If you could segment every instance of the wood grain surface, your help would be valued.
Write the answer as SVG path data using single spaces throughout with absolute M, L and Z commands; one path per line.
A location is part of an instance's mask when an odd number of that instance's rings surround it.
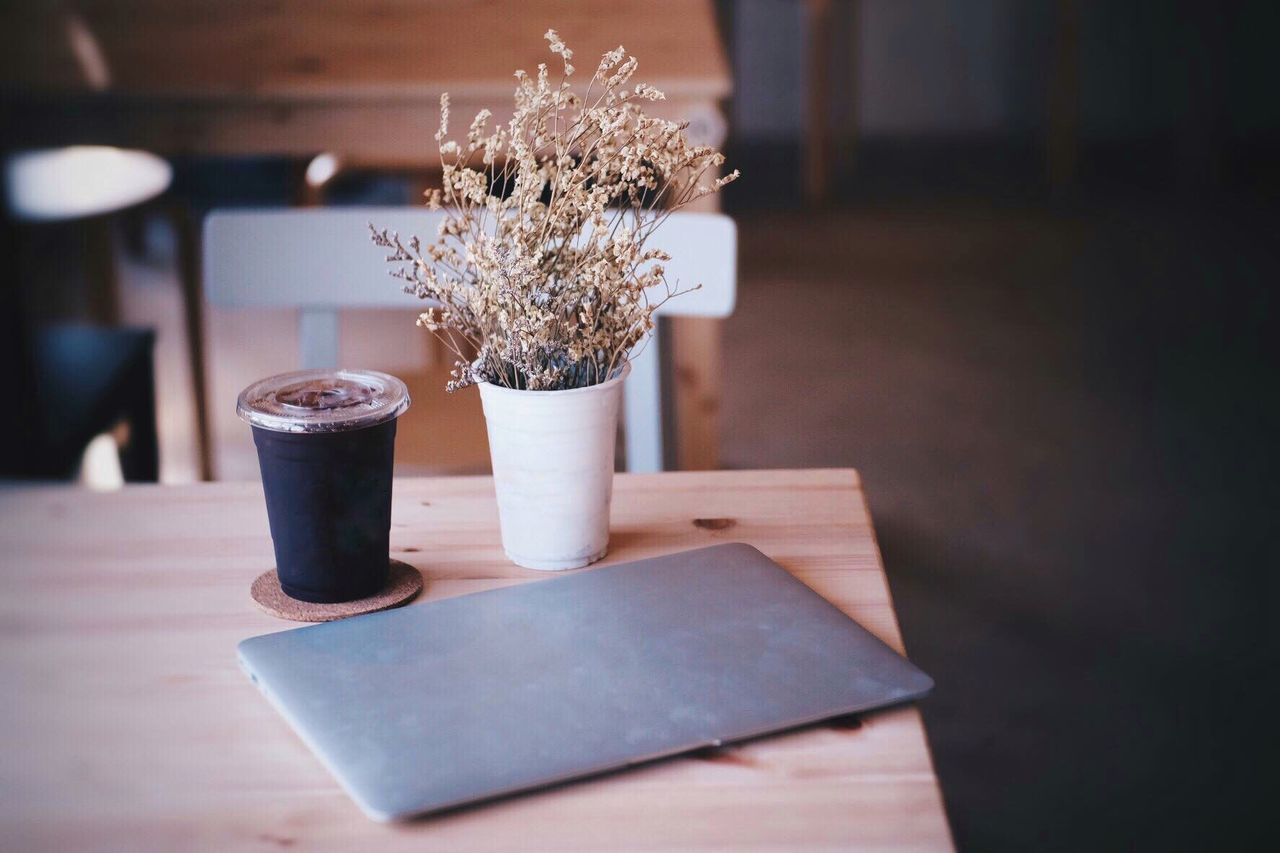
M 952 843 L 919 712 L 911 706 L 837 721 L 390 827 L 368 821 L 236 666 L 235 646 L 242 638 L 289 627 L 255 609 L 247 590 L 255 576 L 273 563 L 260 484 L 227 483 L 180 487 L 134 487 L 105 495 L 55 487 L 0 488 L 0 712 L 0 836 L 6 849 L 442 849 L 778 849 L 840 848 L 949 849 Z M 858 476 L 849 470 L 622 474 L 616 480 L 609 564 L 727 541 L 752 543 L 890 644 L 903 647 Z M 421 568 L 428 580 L 419 602 L 547 577 L 509 564 L 502 556 L 491 480 L 481 477 L 397 480 L 392 519 L 392 556 Z
M 641 61 L 640 79 L 664 89 L 670 102 L 656 105 L 655 112 L 694 121 L 731 92 L 728 64 L 717 34 L 712 4 L 701 0 L 521 0 L 369 0 L 315 3 L 310 0 L 86 0 L 72 4 L 6 4 L 0 8 L 0 87 L 11 103 L 0 114 L 22 123 L 7 129 L 24 145 L 94 142 L 136 146 L 167 154 L 340 154 L 347 164 L 422 166 L 437 162 L 432 139 L 437 126 L 439 94 L 449 91 L 462 129 L 482 106 L 494 110 L 497 122 L 509 114 L 516 67 L 535 74 L 539 62 L 558 67 L 542 36 L 548 28 L 557 28 L 573 50 L 583 87 L 604 52 L 621 43 Z
M 95 44 L 108 73 L 103 88 L 129 94 L 225 97 L 386 97 L 432 95 L 446 89 L 460 96 L 515 88 L 511 72 L 519 66 L 533 73 L 542 61 L 557 69 L 560 59 L 549 52 L 542 33 L 554 27 L 574 52 L 574 63 L 586 81 L 603 53 L 622 43 L 646 65 L 650 82 L 670 87 L 672 95 L 718 98 L 728 94 L 728 69 L 722 51 L 707 48 L 717 43 L 712 3 L 701 0 L 340 0 L 322 3 L 305 0 L 79 0 L 73 4 L 40 4 L 7 8 L 0 16 L 7 26 L 0 68 L 6 78 L 46 91 L 87 91 L 96 88 L 85 72 L 85 39 Z

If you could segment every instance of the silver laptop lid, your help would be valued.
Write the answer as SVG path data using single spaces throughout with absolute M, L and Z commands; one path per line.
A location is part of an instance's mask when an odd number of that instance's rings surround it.
M 368 816 L 377 820 L 398 819 L 918 697 L 933 687 L 930 678 L 756 549 L 744 544 L 727 544 L 247 639 L 238 646 L 243 667 Z

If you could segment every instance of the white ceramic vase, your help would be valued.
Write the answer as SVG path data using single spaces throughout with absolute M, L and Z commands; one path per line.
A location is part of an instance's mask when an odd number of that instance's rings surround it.
M 486 383 L 479 386 L 487 427 L 504 551 L 513 562 L 526 568 L 551 571 L 579 568 L 602 558 L 607 553 L 617 422 L 623 383 L 631 368 L 627 365 L 610 381 L 590 387 L 558 391 L 524 391 Z

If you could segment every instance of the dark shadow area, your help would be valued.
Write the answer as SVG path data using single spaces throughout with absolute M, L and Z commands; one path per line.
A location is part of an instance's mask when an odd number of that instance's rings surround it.
M 804 214 L 743 217 L 743 293 L 726 337 L 726 461 L 734 467 L 852 465 L 862 473 L 909 652 L 939 685 L 923 707 L 956 838 L 968 849 L 1183 848 L 1261 832 L 1263 682 L 1276 663 L 1268 625 L 1276 498 L 1272 445 L 1279 422 L 1270 387 L 1276 363 L 1269 356 L 1276 254 L 1267 236 L 1280 222 L 1273 209 L 1220 198 L 1191 206 L 1097 199 L 1070 209 L 967 202 L 866 206 Z
M 737 80 L 729 158 L 744 174 L 724 199 L 741 226 L 741 298 L 726 330 L 724 460 L 731 467 L 854 466 L 861 471 L 908 649 L 938 685 L 922 705 L 956 841 L 972 850 L 1188 849 L 1254 846 L 1277 828 L 1262 799 L 1272 754 L 1265 716 L 1277 654 L 1270 618 L 1277 550 L 1275 296 L 1280 274 L 1280 102 L 1269 93 L 1279 17 L 1273 4 L 864 2 L 833 5 L 826 30 L 810 27 L 812 11 L 763 0 L 726 4 Z M 815 128 L 828 134 L 825 187 L 806 186 Z M 825 87 L 826 110 L 788 109 L 795 82 Z M 814 46 L 825 44 L 838 61 L 815 64 Z

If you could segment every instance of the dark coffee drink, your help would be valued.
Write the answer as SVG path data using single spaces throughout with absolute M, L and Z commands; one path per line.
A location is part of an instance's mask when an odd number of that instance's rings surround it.
M 281 588 L 291 597 L 310 602 L 341 602 L 373 595 L 385 585 L 388 570 L 390 516 L 396 418 L 407 409 L 410 400 L 402 381 L 374 371 L 320 371 L 287 374 L 256 382 L 240 395 L 237 412 L 253 427 Z

